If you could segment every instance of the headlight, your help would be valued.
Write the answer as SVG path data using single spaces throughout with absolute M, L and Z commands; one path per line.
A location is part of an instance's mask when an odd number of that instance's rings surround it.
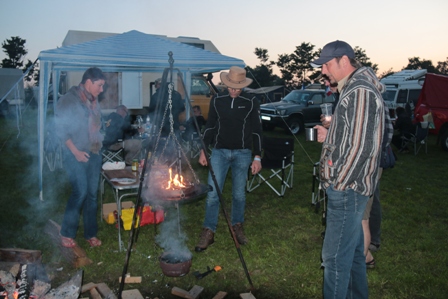
M 275 112 L 279 115 L 283 115 L 282 116 L 286 114 L 286 110 L 278 110 Z

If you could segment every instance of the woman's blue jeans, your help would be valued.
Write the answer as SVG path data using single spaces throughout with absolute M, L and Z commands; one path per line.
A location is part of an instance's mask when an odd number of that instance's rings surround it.
M 88 162 L 78 162 L 73 154 L 68 150 L 64 149 L 64 167 L 68 175 L 72 188 L 72 192 L 68 200 L 65 211 L 60 233 L 63 237 L 75 238 L 77 233 L 81 212 L 82 211 L 84 230 L 84 238 L 89 239 L 96 236 L 98 231 L 97 216 L 97 210 L 98 206 L 97 199 L 102 159 L 100 154 L 89 153 L 90 157 Z
M 323 293 L 325 299 L 334 298 L 354 298 L 359 299 L 368 298 L 368 290 L 364 250 L 364 240 L 362 228 L 362 217 L 369 197 L 357 193 L 351 189 L 343 191 L 335 191 L 331 185 L 326 191 L 328 198 L 326 224 L 326 228 L 322 252 L 322 256 L 324 269 L 324 282 Z
M 232 201 L 231 224 L 242 223 L 244 222 L 245 205 L 246 197 L 246 183 L 249 167 L 252 157 L 251 150 L 247 149 L 232 150 L 226 149 L 213 149 L 210 161 L 214 173 L 219 187 L 222 193 L 224 184 L 229 168 L 231 168 L 232 182 Z M 206 203 L 206 211 L 203 226 L 215 232 L 217 227 L 220 204 L 219 198 L 211 175 L 209 172 L 208 179 L 208 184 L 214 189 L 208 193 Z

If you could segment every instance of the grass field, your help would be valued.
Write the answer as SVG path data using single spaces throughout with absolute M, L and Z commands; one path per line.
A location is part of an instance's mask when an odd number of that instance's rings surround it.
M 368 272 L 370 298 L 448 298 L 448 261 L 447 245 L 448 210 L 446 204 L 448 196 L 447 180 L 448 154 L 435 145 L 436 136 L 429 136 L 428 154 L 399 154 L 396 167 L 383 173 L 381 184 L 381 198 L 383 213 L 381 250 L 374 254 L 377 266 Z M 312 164 L 319 159 L 320 143 L 305 142 L 303 134 L 296 138 L 295 153 L 294 187 L 282 198 L 277 197 L 266 185 L 247 195 L 245 230 L 250 243 L 240 248 L 255 289 L 253 293 L 256 298 L 322 298 L 322 271 L 320 267 L 321 233 L 324 229 L 321 219 L 321 211 L 316 212 L 311 202 Z M 58 248 L 43 231 L 49 218 L 60 223 L 70 190 L 64 171 L 60 168 L 52 172 L 44 164 L 44 200 L 40 202 L 37 163 L 36 110 L 27 110 L 18 129 L 15 118 L 0 118 L 0 195 L 0 226 L 1 230 L 0 247 L 42 250 L 44 263 L 55 288 L 77 271 L 63 259 Z M 248 292 L 250 286 L 221 212 L 214 245 L 202 253 L 193 252 L 203 220 L 205 199 L 201 199 L 168 212 L 180 217 L 181 228 L 188 238 L 186 244 L 193 254 L 191 271 L 187 276 L 174 278 L 164 276 L 158 264 L 158 257 L 164 250 L 155 244 L 156 232 L 153 226 L 142 227 L 131 255 L 128 271 L 132 276 L 143 276 L 142 284 L 126 284 L 124 289 L 137 289 L 148 298 L 180 298 L 169 294 L 173 286 L 189 291 L 195 284 L 205 287 L 200 298 L 211 298 L 219 291 L 229 292 L 227 298 L 239 298 L 240 293 Z M 104 242 L 100 248 L 89 248 L 82 236 L 82 223 L 76 239 L 95 263 L 84 268 L 84 282 L 106 283 L 111 289 L 118 290 L 118 277 L 122 274 L 126 253 L 118 251 L 116 226 L 100 222 L 99 238 Z M 199 281 L 191 273 L 197 270 L 203 272 L 219 264 L 223 269 Z M 193 167 L 201 179 L 205 180 L 208 171 L 192 160 Z M 226 206 L 230 207 L 230 183 L 223 190 Z M 282 130 L 275 130 L 269 135 L 286 136 Z M 113 202 L 112 193 L 107 190 L 106 201 Z M 123 238 L 127 242 L 129 234 L 123 233 Z

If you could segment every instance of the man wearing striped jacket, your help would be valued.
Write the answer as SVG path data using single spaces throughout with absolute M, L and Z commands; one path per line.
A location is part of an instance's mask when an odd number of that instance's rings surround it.
M 370 68 L 362 67 L 355 59 L 354 51 L 350 45 L 342 41 L 335 41 L 325 45 L 319 58 L 312 62 L 313 65 L 322 67 L 322 74 L 327 75 L 332 83 L 337 82 L 340 95 L 339 101 L 335 109 L 328 132 L 323 126 L 318 126 L 318 140 L 323 143 L 320 165 L 320 179 L 328 197 L 326 229 L 322 252 L 324 271 L 324 283 L 323 290 L 324 298 L 368 298 L 368 291 L 364 250 L 364 240 L 361 222 L 367 201 L 374 191 L 378 182 L 380 157 L 384 128 L 384 107 L 381 94 L 385 89 Z

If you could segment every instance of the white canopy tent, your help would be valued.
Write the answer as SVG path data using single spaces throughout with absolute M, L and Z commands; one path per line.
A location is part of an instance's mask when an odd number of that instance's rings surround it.
M 245 67 L 244 61 L 239 59 L 169 40 L 160 36 L 148 34 L 137 31 L 130 31 L 125 33 L 87 42 L 49 50 L 41 51 L 39 55 L 40 65 L 40 76 L 38 126 L 39 177 L 40 191 L 39 198 L 43 201 L 43 174 L 45 127 L 50 81 L 52 77 L 53 94 L 57 95 L 61 71 L 84 71 L 90 67 L 98 67 L 105 72 L 162 72 L 169 67 L 169 52 L 173 52 L 174 68 L 182 72 L 188 90 L 192 74 L 201 73 L 211 73 L 229 69 L 232 66 Z

